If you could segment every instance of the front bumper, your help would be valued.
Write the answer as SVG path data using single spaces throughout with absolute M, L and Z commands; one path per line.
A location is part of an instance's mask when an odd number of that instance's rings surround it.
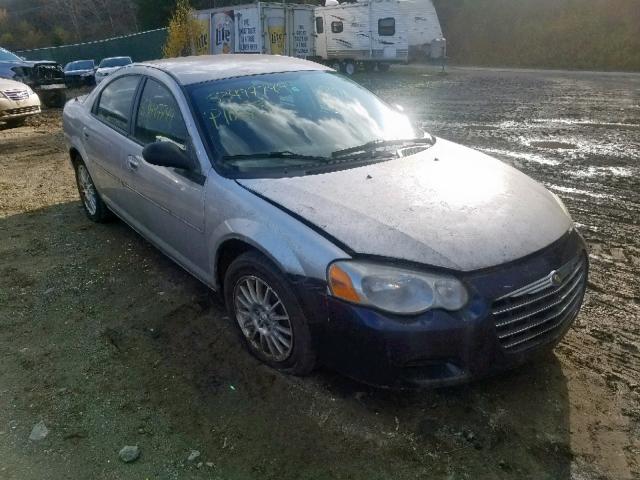
M 21 118 L 37 114 L 41 112 L 40 103 L 38 99 L 33 97 L 27 100 L 18 102 L 0 98 L 0 120 L 8 120 Z
M 67 87 L 65 83 L 64 79 L 63 79 L 55 83 L 47 84 L 38 84 L 32 85 L 32 89 L 39 95 L 55 94 L 62 91 L 66 91 Z
M 95 76 L 93 75 L 88 76 L 74 75 L 66 75 L 65 78 L 65 84 L 67 88 L 75 88 L 87 86 L 91 86 L 95 85 Z
M 325 308 L 315 308 L 311 316 L 312 328 L 321 362 L 348 376 L 372 385 L 399 388 L 447 386 L 464 383 L 515 367 L 553 348 L 568 330 L 578 313 L 586 285 L 588 265 L 585 244 L 577 232 L 572 231 L 543 251 L 507 265 L 459 276 L 470 289 L 471 300 L 464 310 L 457 312 L 436 310 L 414 317 L 400 317 L 349 304 L 325 295 L 320 302 Z M 541 333 L 533 339 L 513 347 L 508 344 L 515 338 L 528 338 L 525 332 L 505 340 L 501 338 L 500 324 L 505 319 L 496 317 L 496 300 L 519 288 L 546 277 L 553 271 L 573 262 L 582 262 L 581 277 L 570 277 L 572 284 L 562 288 L 557 298 L 565 302 L 551 308 L 567 307 L 553 324 L 546 321 L 543 313 L 538 313 L 529 324 L 534 326 L 526 332 Z M 555 303 L 554 297 L 546 297 L 524 308 L 534 312 L 540 309 L 538 305 Z M 515 307 L 526 302 L 520 297 L 511 302 Z M 324 319 L 318 318 L 318 311 L 324 311 Z M 511 331 L 521 332 L 519 323 Z M 564 296 L 571 286 L 571 296 Z M 503 300 L 499 309 L 505 308 Z

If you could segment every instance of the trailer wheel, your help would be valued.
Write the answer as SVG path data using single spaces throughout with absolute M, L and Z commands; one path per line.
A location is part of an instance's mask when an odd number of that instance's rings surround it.
M 340 72 L 342 71 L 342 67 L 341 62 L 337 61 L 335 61 L 329 63 L 330 68 L 332 68 L 337 71 Z
M 352 61 L 346 61 L 343 66 L 344 72 L 346 75 L 351 76 L 356 72 L 356 66 L 354 62 Z
M 390 64 L 386 63 L 377 63 L 377 70 L 380 72 L 385 72 L 389 71 L 390 67 Z
M 375 70 L 376 64 L 373 62 L 363 62 L 363 67 L 366 73 L 367 72 L 372 72 Z

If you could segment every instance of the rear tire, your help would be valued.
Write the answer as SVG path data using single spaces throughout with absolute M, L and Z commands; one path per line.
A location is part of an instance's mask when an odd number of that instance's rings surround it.
M 307 320 L 286 278 L 273 263 L 257 251 L 250 251 L 241 255 L 233 261 L 225 273 L 224 286 L 225 303 L 230 316 L 236 327 L 242 342 L 252 355 L 264 363 L 285 373 L 296 375 L 307 375 L 314 369 L 316 357 Z
M 76 177 L 76 182 L 83 207 L 85 213 L 90 220 L 96 223 L 104 223 L 112 218 L 112 214 L 102 199 L 97 190 L 90 175 L 86 166 L 82 160 L 78 159 L 74 162 L 74 166 Z

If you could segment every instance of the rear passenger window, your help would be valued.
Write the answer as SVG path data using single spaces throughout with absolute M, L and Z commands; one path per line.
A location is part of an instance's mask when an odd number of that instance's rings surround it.
M 321 17 L 316 17 L 315 21 L 316 27 L 316 33 L 320 34 L 323 33 L 323 18 Z
M 343 30 L 343 22 L 341 21 L 333 21 L 331 24 L 331 29 L 332 33 L 341 33 Z
M 378 20 L 378 34 L 381 36 L 391 36 L 395 35 L 395 18 L 384 18 Z
M 100 95 L 95 112 L 97 116 L 105 122 L 121 130 L 127 131 L 129 125 L 131 108 L 133 103 L 136 91 L 140 80 L 140 76 L 127 76 L 116 79 L 104 88 Z
M 154 80 L 148 78 L 142 93 L 135 126 L 134 137 L 145 145 L 158 141 L 172 141 L 182 148 L 186 147 L 187 129 L 176 100 L 167 88 Z

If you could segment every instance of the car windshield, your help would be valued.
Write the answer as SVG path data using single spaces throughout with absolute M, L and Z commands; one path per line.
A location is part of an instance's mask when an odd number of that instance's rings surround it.
M 120 58 L 113 58 L 103 59 L 100 63 L 99 68 L 107 68 L 123 66 L 129 65 L 132 62 L 130 58 L 126 57 Z
M 227 172 L 285 171 L 299 167 L 322 166 L 370 161 L 378 157 L 372 152 L 381 146 L 399 145 L 417 138 L 426 141 L 424 133 L 414 127 L 408 117 L 393 109 L 365 88 L 335 73 L 322 71 L 307 71 L 257 75 L 191 85 L 187 90 L 206 138 L 217 157 L 216 161 Z
M 0 61 L 18 62 L 22 61 L 22 59 L 16 55 L 2 48 L 0 48 Z
M 69 63 L 65 68 L 66 73 L 67 72 L 71 71 L 84 70 L 89 70 L 94 68 L 94 62 L 91 60 L 87 60 L 85 61 L 77 61 Z

